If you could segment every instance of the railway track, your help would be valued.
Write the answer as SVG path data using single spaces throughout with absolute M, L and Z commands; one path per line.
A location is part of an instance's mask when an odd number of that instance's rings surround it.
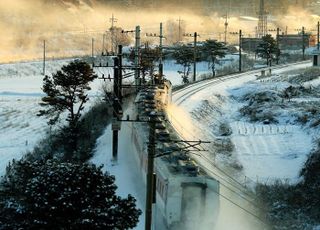
M 201 91 L 207 88 L 207 87 L 211 87 L 235 79 L 248 76 L 248 75 L 255 76 L 263 70 L 268 70 L 268 68 L 264 68 L 266 69 L 255 70 L 242 73 L 238 73 L 230 75 L 218 77 L 216 78 L 198 82 L 187 86 L 174 92 L 173 93 L 173 103 L 179 106 L 186 102 L 186 100 L 192 96 L 196 93 Z M 184 129 L 179 122 L 177 123 L 178 119 L 173 116 L 173 114 L 169 114 L 169 117 L 172 117 L 170 122 L 172 126 L 181 139 L 185 139 L 186 138 L 183 133 L 179 129 Z M 288 67 L 293 66 L 297 68 L 311 62 L 309 61 L 305 61 L 297 63 L 289 64 L 272 67 L 272 70 L 280 70 Z M 243 182 L 239 182 L 234 187 L 243 191 L 246 190 L 247 184 L 249 178 L 245 177 L 244 178 Z M 219 173 L 219 178 L 224 176 Z M 200 160 L 198 163 L 202 165 Z M 215 167 L 219 168 L 218 166 Z M 202 155 L 204 154 L 199 154 Z
M 250 75 L 257 74 L 261 72 L 263 70 L 269 70 L 269 68 L 265 68 L 263 69 L 255 70 L 242 73 L 238 73 L 224 76 L 222 76 L 207 80 L 203 81 L 200 81 L 173 92 L 173 99 L 176 105 L 180 105 L 184 102 L 194 94 L 210 86 L 218 85 L 219 83 L 224 82 L 231 80 L 236 79 Z M 290 64 L 288 64 L 271 67 L 271 70 L 279 70 L 292 66 L 297 66 L 297 65 L 310 63 L 310 61 L 305 61 L 296 63 Z
M 251 179 L 244 177 L 244 181 L 240 181 L 232 177 L 228 174 L 226 174 L 214 162 L 210 162 L 210 159 L 204 154 L 200 153 L 201 157 L 193 157 L 200 166 L 211 176 L 219 180 L 228 187 L 227 192 L 230 192 L 230 198 L 235 195 L 231 193 L 237 193 L 237 195 L 241 197 L 241 203 L 251 210 L 253 213 L 260 212 L 254 204 L 255 196 L 249 189 L 248 191 L 247 182 L 255 184 L 255 181 L 247 181 Z M 225 82 L 240 78 L 249 76 L 249 75 L 253 77 L 260 73 L 263 70 L 270 70 L 268 68 L 256 70 L 224 76 L 219 77 L 212 79 L 207 80 L 194 83 L 183 88 L 173 92 L 173 103 L 178 106 L 181 106 L 188 99 L 195 94 L 209 87 L 213 87 Z M 272 67 L 271 70 L 281 70 L 288 67 L 293 66 L 301 66 L 310 62 L 311 61 L 306 61 L 302 62 Z M 179 128 L 174 123 L 176 122 L 170 122 L 172 126 L 175 130 L 178 135 L 181 139 L 185 139 L 184 135 L 180 132 Z M 216 166 L 215 169 L 208 167 L 208 161 Z

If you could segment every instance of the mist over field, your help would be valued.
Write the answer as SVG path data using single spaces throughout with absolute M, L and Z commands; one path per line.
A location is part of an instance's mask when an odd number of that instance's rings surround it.
M 101 53 L 103 33 L 111 27 L 109 18 L 114 14 L 117 19 L 115 26 L 128 30 L 133 30 L 137 24 L 141 26 L 142 42 L 158 43 L 157 39 L 145 37 L 145 33 L 157 33 L 159 29 L 159 23 L 163 22 L 167 38 L 166 43 L 173 43 L 177 34 L 178 19 L 181 18 L 181 27 L 183 32 L 192 33 L 196 31 L 200 34 L 202 40 L 209 38 L 222 40 L 225 20 L 222 15 L 229 14 L 229 24 L 228 31 L 235 32 L 242 28 L 246 36 L 254 36 L 257 23 L 257 16 L 252 13 L 257 11 L 257 4 L 251 4 L 250 8 L 244 3 L 253 1 L 223 1 L 228 7 L 213 5 L 204 6 L 196 3 L 199 1 L 184 1 L 183 5 L 180 1 L 160 1 L 156 7 L 151 7 L 149 1 L 137 1 L 134 7 L 120 2 L 125 1 L 71 0 L 58 0 L 54 1 L 44 0 L 0 0 L 0 29 L 4 32 L 0 39 L 1 48 L 0 57 L 0 62 L 7 62 L 21 60 L 40 59 L 42 55 L 43 40 L 47 40 L 47 57 L 59 57 L 83 55 L 91 55 L 91 42 L 93 37 L 95 41 L 95 53 Z M 292 31 L 303 26 L 310 30 L 315 28 L 318 16 L 309 12 L 300 5 L 292 4 L 285 7 L 284 3 L 289 1 L 278 1 L 278 10 L 274 10 L 275 14 L 281 8 L 286 14 L 273 15 L 270 11 L 269 28 L 274 28 L 278 26 L 283 29 L 288 26 L 288 31 Z M 229 42 L 237 43 L 237 36 L 228 35 Z M 105 43 L 105 48 L 108 49 L 108 34 Z M 276 9 L 275 5 L 270 5 L 270 9 Z M 221 11 L 220 7 L 224 7 L 226 12 Z M 245 7 L 251 10 L 241 11 Z M 184 38 L 188 41 L 193 39 Z

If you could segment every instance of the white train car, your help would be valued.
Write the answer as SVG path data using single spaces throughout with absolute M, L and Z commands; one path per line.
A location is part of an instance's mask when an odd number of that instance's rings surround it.
M 173 151 L 172 153 L 155 159 L 155 166 L 154 170 L 156 175 L 156 201 L 155 208 L 158 219 L 162 219 L 166 226 L 166 229 L 212 229 L 217 218 L 219 207 L 219 183 L 216 179 L 211 178 L 184 153 L 177 151 Z M 135 102 L 138 106 L 138 112 L 140 117 L 147 116 L 150 111 L 155 110 L 164 116 L 164 107 L 171 103 L 171 83 L 166 81 L 159 87 L 148 89 L 139 93 Z M 148 125 L 141 123 L 135 123 L 133 130 L 132 137 L 135 144 L 137 154 L 136 158 L 141 171 L 144 182 L 146 178 L 147 164 L 147 158 Z M 164 123 L 159 125 L 158 139 L 166 139 L 170 134 L 165 130 L 168 124 Z M 158 144 L 157 153 L 161 154 L 169 148 L 178 150 L 174 144 L 165 144 L 161 146 Z

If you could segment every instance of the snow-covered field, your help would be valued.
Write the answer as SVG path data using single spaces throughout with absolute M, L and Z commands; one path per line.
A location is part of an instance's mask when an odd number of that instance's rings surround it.
M 41 89 L 43 76 L 41 75 L 42 69 L 42 62 L 31 62 L 28 63 L 4 64 L 0 65 L 0 160 L 0 175 L 4 174 L 6 165 L 14 158 L 18 159 L 28 151 L 32 150 L 37 143 L 45 134 L 48 129 L 46 121 L 44 118 L 36 116 L 40 108 L 39 103 L 43 94 Z M 48 73 L 56 71 L 64 64 L 68 62 L 67 60 L 61 60 L 48 63 Z
M 42 72 L 42 62 L 24 62 L 26 63 L 4 64 L 0 64 L 0 175 L 4 174 L 6 165 L 13 159 L 19 159 L 28 151 L 32 150 L 38 142 L 49 130 L 46 119 L 42 117 L 38 117 L 37 114 L 40 109 L 39 103 L 43 94 L 41 89 L 43 77 Z M 48 61 L 46 65 L 46 74 L 49 75 L 57 71 L 64 65 L 72 60 L 62 60 Z M 95 97 L 100 94 L 101 80 L 96 80 L 92 85 L 92 91 L 90 94 L 91 98 L 88 105 L 95 102 Z

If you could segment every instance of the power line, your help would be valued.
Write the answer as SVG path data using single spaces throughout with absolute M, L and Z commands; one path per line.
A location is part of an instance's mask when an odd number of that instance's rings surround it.
M 235 202 L 230 198 L 222 194 L 215 191 L 214 191 L 216 194 L 220 196 L 226 200 L 239 208 L 244 211 L 258 220 L 262 223 L 266 225 L 267 225 L 259 216 L 250 211 L 239 204 Z M 223 183 L 219 182 L 219 183 L 230 191 L 234 193 L 249 203 L 253 206 L 259 209 L 261 209 L 261 207 L 257 207 L 253 202 L 246 198 L 241 194 L 232 189 L 228 186 Z M 201 165 L 201 167 L 214 174 L 218 176 L 215 172 L 208 168 L 203 165 Z M 128 128 L 132 130 L 134 128 L 132 127 L 125 123 L 125 124 Z M 152 133 L 151 132 L 151 137 L 156 139 L 156 135 Z M 220 175 L 219 177 L 222 179 L 223 179 Z M 203 156 L 199 154 L 202 158 Z M 149 199 L 151 199 L 150 196 Z M 229 181 L 228 183 L 230 183 Z
M 241 186 L 240 188 L 239 188 L 230 182 L 225 179 L 224 180 L 232 186 L 242 191 L 243 192 L 244 192 L 249 196 L 253 196 L 245 191 L 242 184 L 227 173 L 216 165 L 212 160 L 202 154 L 199 154 L 200 157 L 206 160 L 206 162 L 210 164 L 210 165 L 214 167 L 224 175 L 232 181 Z M 211 147 L 207 144 L 203 143 L 201 144 L 206 146 L 204 148 L 210 149 Z M 223 179 L 223 177 L 218 175 L 217 173 L 213 173 L 217 176 L 218 176 Z M 248 177 L 245 176 L 246 180 L 247 178 L 252 181 L 254 181 Z M 179 134 L 181 138 L 182 138 L 182 134 Z M 174 125 L 172 123 L 171 124 L 174 128 Z M 192 133 L 192 137 L 196 137 L 193 135 Z
M 219 195 L 226 199 L 230 202 L 237 206 L 248 213 L 255 217 L 261 221 L 262 221 L 259 217 L 240 205 L 236 203 L 229 198 L 221 194 L 216 192 Z M 221 183 L 223 186 L 227 188 L 231 191 L 236 194 L 240 197 L 253 205 L 252 201 L 251 201 L 244 197 L 239 193 L 232 189 L 228 186 L 223 183 Z M 155 132 L 150 132 L 150 136 L 151 140 L 156 139 L 156 136 Z M 118 82 L 115 79 L 114 81 L 114 89 L 119 87 L 120 86 Z M 152 186 L 151 178 L 151 174 L 149 172 L 148 174 L 148 179 L 149 183 L 148 184 Z M 147 198 L 148 201 L 151 200 L 151 195 L 150 191 L 152 191 L 152 189 L 148 189 L 149 192 Z M 208 171 L 210 171 L 215 174 L 213 171 L 202 165 L 200 166 L 204 168 Z M 114 114 L 115 112 L 118 117 L 118 110 L 115 108 L 113 108 Z M 148 213 L 151 213 L 149 205 L 146 210 L 148 210 Z M 148 154 L 149 157 L 154 157 L 155 154 Z M 151 143 L 151 144 L 149 147 L 149 149 L 151 149 L 151 145 L 153 146 L 155 145 Z M 146 226 L 150 226 L 150 224 L 146 222 Z M 210 163 L 212 164 L 212 163 L 207 157 L 206 160 L 209 160 Z M 206 157 L 202 155 L 201 155 L 200 156 L 204 158 Z M 155 128 L 151 128 L 151 130 L 155 130 Z M 149 204 L 150 204 L 150 202 L 146 202 Z M 150 162 L 150 158 L 149 161 L 147 162 Z M 228 182 L 228 183 L 232 184 L 229 182 Z M 117 70 L 116 68 L 114 69 Z M 115 76 L 117 75 L 116 73 Z M 115 66 L 116 67 L 116 63 Z
M 259 209 L 261 209 L 261 207 L 256 206 L 252 201 L 244 197 L 240 194 L 236 192 L 236 191 L 225 184 L 220 182 L 222 185 L 232 192 L 236 194 L 241 198 L 248 202 L 253 206 Z M 236 186 L 224 178 L 213 171 L 208 169 L 208 168 L 202 165 L 200 166 L 204 168 L 205 168 L 212 173 L 217 176 L 230 185 L 233 186 L 238 189 L 240 189 L 236 187 Z M 198 156 L 204 159 L 212 165 L 212 166 L 217 167 L 210 159 L 205 156 L 201 154 L 195 154 Z M 230 177 L 233 181 L 240 184 L 241 185 L 239 182 L 234 179 L 235 178 Z M 249 196 L 251 196 L 251 194 L 249 194 L 241 189 L 239 190 L 245 193 Z M 201 142 L 199 143 L 200 145 L 202 144 L 200 143 L 205 144 L 205 142 Z M 228 176 L 230 175 L 224 174 Z M 156 138 L 155 135 L 154 138 Z

